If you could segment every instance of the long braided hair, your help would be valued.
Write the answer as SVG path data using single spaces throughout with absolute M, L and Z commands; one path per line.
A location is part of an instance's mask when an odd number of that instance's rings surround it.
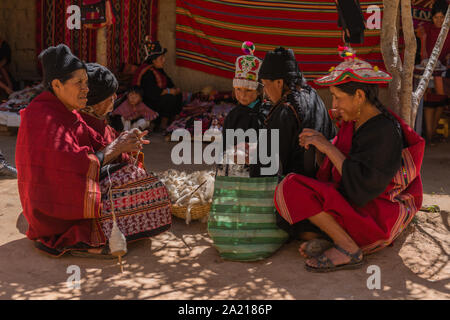
M 352 96 L 354 95 L 358 89 L 362 90 L 365 94 L 368 102 L 375 106 L 382 114 L 392 121 L 400 136 L 403 138 L 402 130 L 400 124 L 397 120 L 386 108 L 381 102 L 378 97 L 379 88 L 377 84 L 371 84 L 356 82 L 347 82 L 347 83 L 336 85 L 336 88 Z
M 297 63 L 296 66 L 297 71 L 295 75 L 288 75 L 283 78 L 284 83 L 283 94 L 284 96 L 286 92 L 291 92 L 287 97 L 287 102 L 289 102 L 293 105 L 297 106 L 298 115 L 302 120 L 306 120 L 308 112 L 307 108 L 308 108 L 310 101 L 309 102 L 310 96 L 311 86 L 307 82 L 303 74 L 298 67 Z

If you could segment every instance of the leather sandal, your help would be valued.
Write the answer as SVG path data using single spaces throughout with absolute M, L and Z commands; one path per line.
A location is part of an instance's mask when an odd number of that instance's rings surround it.
M 322 273 L 335 271 L 340 270 L 345 270 L 356 269 L 360 268 L 363 264 L 363 258 L 361 249 L 354 253 L 350 253 L 344 249 L 339 246 L 335 244 L 334 247 L 339 251 L 352 259 L 348 263 L 339 265 L 335 265 L 325 254 L 322 254 L 316 258 L 317 262 L 317 267 L 310 266 L 305 263 L 306 270 L 311 272 Z
M 106 259 L 116 259 L 117 257 L 111 254 L 109 248 L 109 246 L 104 246 L 102 249 L 101 253 L 95 253 L 89 252 L 86 250 L 71 250 L 70 253 L 72 256 L 86 258 Z

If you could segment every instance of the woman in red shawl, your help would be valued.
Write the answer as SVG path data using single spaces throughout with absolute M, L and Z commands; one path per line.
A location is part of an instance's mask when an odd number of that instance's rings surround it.
M 443 72 L 435 70 L 433 74 L 434 78 L 434 92 L 429 88 L 424 98 L 425 136 L 428 142 L 432 142 L 433 137 L 436 133 L 440 118 L 445 108 L 448 104 L 448 98 L 444 83 L 448 83 L 448 72 L 443 79 Z M 421 41 L 421 53 L 422 65 L 426 65 L 427 60 L 433 51 L 435 45 L 443 25 L 448 7 L 448 0 L 437 0 L 433 5 L 431 12 L 432 21 L 419 26 L 418 31 L 418 36 Z M 448 62 L 450 57 L 450 35 L 447 35 L 441 50 L 438 60 L 442 66 L 449 68 Z
M 301 244 L 300 253 L 307 258 L 306 267 L 309 272 L 327 272 L 342 269 L 358 268 L 362 265 L 363 255 L 374 252 L 389 245 L 410 222 L 422 204 L 422 187 L 420 172 L 424 148 L 424 140 L 395 115 L 387 111 L 378 100 L 378 84 L 392 80 L 390 75 L 355 57 L 352 52 L 344 50 L 340 55 L 345 57 L 345 61 L 333 69 L 331 73 L 315 81 L 319 85 L 329 86 L 333 97 L 333 107 L 343 121 L 337 137 L 331 143 L 321 134 L 311 129 L 304 129 L 299 137 L 299 143 L 306 148 L 313 147 L 325 157 L 315 179 L 297 174 L 288 174 L 277 188 L 274 199 L 279 214 L 291 224 L 307 219 L 317 226 L 331 238 L 333 243 L 313 256 L 308 250 L 310 243 Z
M 88 78 L 85 64 L 72 54 L 67 46 L 61 44 L 56 47 L 49 47 L 40 54 L 44 71 L 44 82 L 48 89 L 35 98 L 26 109 L 21 111 L 21 122 L 16 145 L 16 161 L 18 173 L 18 187 L 24 215 L 30 225 L 27 234 L 28 238 L 35 241 L 36 247 L 54 256 L 59 256 L 70 249 L 87 249 L 93 253 L 101 253 L 106 242 L 106 238 L 100 228 L 99 220 L 101 209 L 101 195 L 99 181 L 99 170 L 101 166 L 113 161 L 123 153 L 139 151 L 144 143 L 150 143 L 133 132 L 122 135 L 113 141 L 101 151 L 97 151 L 92 145 L 92 131 L 77 111 L 87 106 Z

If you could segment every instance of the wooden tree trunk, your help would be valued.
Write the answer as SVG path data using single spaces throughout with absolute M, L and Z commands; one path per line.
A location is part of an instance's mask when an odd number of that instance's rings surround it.
M 417 105 L 415 111 L 412 103 L 413 81 L 413 75 L 415 64 L 415 56 L 417 48 L 416 38 L 414 31 L 412 14 L 411 9 L 411 0 L 401 0 L 401 17 L 403 34 L 405 45 L 403 67 L 401 74 L 401 82 L 400 101 L 401 105 L 399 114 L 409 126 L 414 127 L 415 116 L 411 117 L 414 109 L 414 116 L 417 110 Z
M 401 107 L 400 94 L 402 80 L 401 82 L 402 64 L 398 49 L 398 33 L 397 22 L 400 0 L 383 0 L 384 9 L 383 14 L 381 34 L 381 50 L 386 68 L 393 78 L 389 85 L 390 108 L 399 115 Z

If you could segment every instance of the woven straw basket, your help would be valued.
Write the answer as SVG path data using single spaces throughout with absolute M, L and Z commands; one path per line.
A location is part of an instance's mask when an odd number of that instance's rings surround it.
M 208 215 L 210 211 L 211 203 L 207 203 L 207 204 L 198 205 L 194 205 L 191 209 L 191 220 L 197 220 L 202 218 Z M 173 204 L 172 207 L 172 214 L 177 217 L 182 219 L 186 219 L 187 207 Z

